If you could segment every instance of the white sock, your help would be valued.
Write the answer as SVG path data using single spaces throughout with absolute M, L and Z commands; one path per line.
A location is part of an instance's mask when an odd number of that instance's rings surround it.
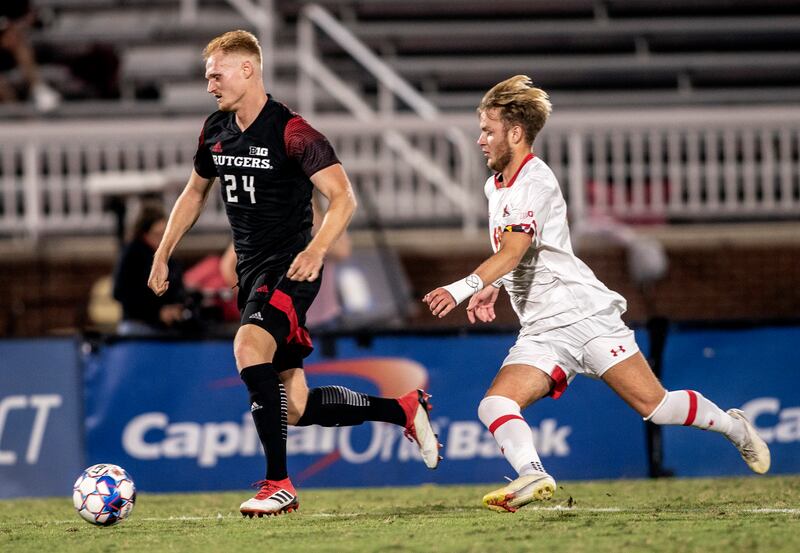
M 690 426 L 721 433 L 736 443 L 740 443 L 744 438 L 744 425 L 723 411 L 715 404 L 703 396 L 699 392 L 688 390 L 679 390 L 667 393 L 662 401 L 650 415 L 644 419 L 660 425 L 679 425 Z
M 516 402 L 503 396 L 488 396 L 479 403 L 478 414 L 480 419 L 493 435 L 505 457 L 520 476 L 533 473 L 537 471 L 545 472 L 533 442 L 533 435 L 529 426 L 521 415 L 520 408 Z

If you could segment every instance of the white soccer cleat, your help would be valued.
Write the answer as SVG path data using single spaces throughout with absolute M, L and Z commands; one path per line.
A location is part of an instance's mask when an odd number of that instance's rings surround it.
M 538 472 L 519 477 L 503 487 L 488 493 L 483 498 L 483 505 L 489 509 L 500 512 L 515 512 L 521 507 L 533 501 L 542 501 L 551 499 L 556 489 L 556 482 L 549 474 L 542 472 Z
M 255 516 L 262 517 L 265 515 L 277 515 L 283 513 L 291 513 L 299 508 L 299 503 L 296 492 L 288 478 L 280 481 L 272 481 L 266 480 L 256 483 L 256 486 L 261 486 L 259 492 L 252 498 L 244 502 L 240 506 L 240 511 L 243 516 L 247 516 L 251 518 Z
M 769 470 L 771 462 L 771 456 L 768 446 L 758 434 L 755 428 L 750 422 L 742 411 L 738 409 L 729 409 L 727 412 L 730 416 L 741 421 L 744 425 L 745 431 L 745 439 L 740 445 L 732 441 L 739 451 L 744 460 L 753 472 L 760 474 L 764 474 Z
M 414 441 L 418 444 L 425 465 L 431 469 L 437 468 L 440 460 L 439 450 L 441 446 L 430 422 L 429 413 L 431 407 L 427 400 L 431 396 L 422 390 L 415 390 L 397 399 L 406 414 L 406 424 L 404 434 L 409 440 Z

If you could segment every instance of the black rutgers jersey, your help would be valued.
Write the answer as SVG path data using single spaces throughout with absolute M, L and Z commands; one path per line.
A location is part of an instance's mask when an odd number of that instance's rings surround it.
M 238 128 L 234 113 L 217 111 L 205 121 L 194 160 L 195 171 L 204 178 L 219 177 L 221 194 L 231 226 L 238 259 L 237 271 L 241 274 L 287 266 L 291 261 L 309 242 L 313 216 L 311 202 L 313 186 L 309 177 L 318 171 L 339 162 L 328 140 L 297 114 L 268 95 L 267 102 L 253 123 L 243 132 Z

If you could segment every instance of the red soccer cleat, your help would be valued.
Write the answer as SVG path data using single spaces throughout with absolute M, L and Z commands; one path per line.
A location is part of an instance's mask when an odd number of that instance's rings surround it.
M 406 416 L 406 422 L 404 434 L 410 441 L 415 441 L 418 445 L 425 465 L 431 469 L 436 469 L 441 458 L 438 451 L 441 446 L 430 422 L 429 413 L 431 407 L 427 400 L 431 396 L 419 388 L 397 399 Z
M 296 492 L 289 478 L 278 481 L 265 480 L 257 482 L 254 486 L 260 487 L 259 492 L 252 498 L 241 504 L 240 511 L 243 516 L 248 516 L 251 518 L 254 516 L 262 517 L 265 515 L 275 515 L 293 512 L 299 508 L 299 503 Z

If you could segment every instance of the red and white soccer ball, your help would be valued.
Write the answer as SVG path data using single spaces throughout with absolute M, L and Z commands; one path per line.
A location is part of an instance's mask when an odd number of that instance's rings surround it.
M 86 521 L 99 526 L 109 526 L 119 523 L 131 514 L 136 500 L 136 492 L 134 482 L 125 470 L 115 464 L 96 464 L 84 470 L 73 485 L 73 504 L 79 515 Z

